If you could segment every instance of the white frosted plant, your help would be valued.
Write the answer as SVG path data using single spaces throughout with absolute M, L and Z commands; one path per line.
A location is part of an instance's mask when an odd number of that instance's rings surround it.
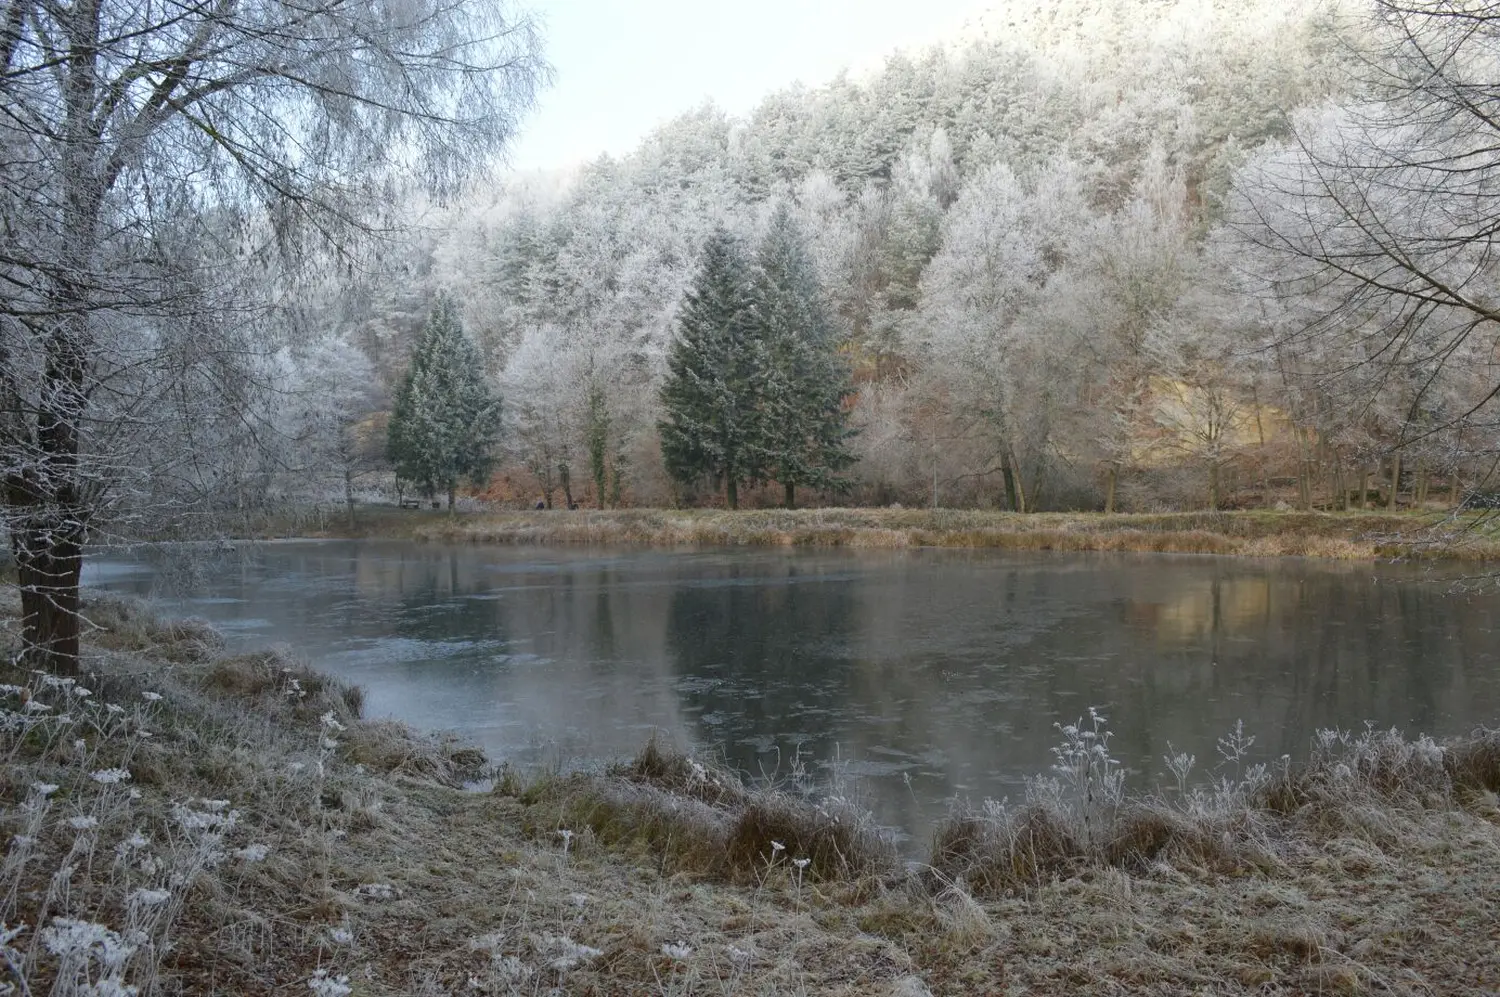
M 270 847 L 263 843 L 253 843 L 233 851 L 233 856 L 242 862 L 253 863 L 264 861 L 269 853 Z
M 595 958 L 603 954 L 602 950 L 577 942 L 565 935 L 546 934 L 539 939 L 533 939 L 533 944 L 550 957 L 548 965 L 561 974 Z
M 1100 825 L 1111 821 L 1123 798 L 1124 772 L 1119 761 L 1109 754 L 1109 744 L 1113 733 L 1107 729 L 1107 718 L 1090 706 L 1087 726 L 1082 719 L 1073 724 L 1054 724 L 1063 737 L 1062 743 L 1052 749 L 1056 760 L 1052 768 L 1056 778 L 1050 780 L 1037 780 L 1034 787 L 1040 796 L 1046 797 L 1082 824 L 1086 843 L 1091 847 L 1103 829 Z
M 1180 797 L 1186 798 L 1188 791 L 1188 780 L 1196 761 L 1196 756 L 1186 752 L 1176 752 L 1169 740 L 1167 744 L 1168 754 L 1162 757 L 1168 771 L 1175 777 Z
M 352 992 L 348 975 L 332 975 L 327 970 L 319 968 L 308 981 L 308 988 L 315 997 L 348 997 Z
M 122 978 L 127 963 L 139 944 L 102 924 L 75 918 L 55 917 L 49 926 L 38 932 L 38 941 L 47 952 L 58 960 L 57 984 L 75 993 L 85 992 L 82 987 L 89 986 L 110 988 L 94 992 L 132 993 L 135 989 L 126 986 Z

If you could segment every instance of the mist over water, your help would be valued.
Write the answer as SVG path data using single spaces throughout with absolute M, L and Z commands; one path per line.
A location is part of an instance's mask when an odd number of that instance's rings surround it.
M 787 775 L 798 754 L 811 770 L 837 762 L 881 820 L 920 838 L 953 798 L 1019 797 L 1026 777 L 1049 769 L 1056 722 L 1073 722 L 1095 705 L 1111 720 L 1113 754 L 1133 770 L 1128 784 L 1142 790 L 1169 782 L 1160 760 L 1169 745 L 1196 754 L 1201 775 L 1216 763 L 1215 741 L 1241 720 L 1257 739 L 1252 758 L 1302 757 L 1317 727 L 1374 724 L 1442 736 L 1500 722 L 1500 594 L 1458 584 L 1461 568 L 1159 555 L 1074 555 L 949 551 L 748 550 L 674 551 L 545 549 L 338 541 L 264 544 L 230 554 L 109 555 L 90 560 L 86 585 L 158 599 L 170 612 L 205 617 L 223 630 L 234 648 L 284 644 L 316 667 L 364 686 L 369 716 L 391 715 L 423 727 L 455 730 L 481 743 L 495 760 L 568 765 L 631 754 L 657 729 L 754 777 Z

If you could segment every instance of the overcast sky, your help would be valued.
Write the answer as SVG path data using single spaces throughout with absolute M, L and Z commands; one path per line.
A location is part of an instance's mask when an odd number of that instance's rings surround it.
M 529 6 L 543 18 L 546 56 L 556 71 L 556 80 L 524 122 L 511 159 L 519 169 L 559 167 L 590 159 L 602 152 L 625 153 L 657 125 L 710 99 L 732 113 L 747 113 L 765 94 L 798 80 L 811 85 L 827 81 L 843 66 L 858 70 L 876 65 L 895 49 L 918 47 L 952 34 L 974 14 L 990 5 L 980 0 L 670 0 L 531 0 Z

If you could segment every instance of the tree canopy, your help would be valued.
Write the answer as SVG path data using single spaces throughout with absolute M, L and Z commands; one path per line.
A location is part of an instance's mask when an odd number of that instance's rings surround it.
M 376 219 L 395 197 L 454 194 L 502 151 L 545 73 L 533 24 L 501 0 L 419 0 L 398 4 L 260 0 L 189 5 L 90 0 L 61 4 L 17 0 L 6 5 L 0 49 L 0 219 L 6 236 L 0 258 L 0 506 L 20 575 L 23 641 L 34 664 L 66 670 L 78 664 L 78 581 L 84 543 L 106 518 L 120 528 L 121 499 L 149 494 L 169 505 L 184 495 L 157 489 L 160 474 L 191 485 L 221 476 L 215 453 L 235 454 L 269 436 L 269 426 L 245 431 L 282 385 L 268 379 L 298 279 L 312 268 L 354 267 L 357 237 L 385 227 Z M 237 434 L 234 447 L 210 436 L 217 429 Z

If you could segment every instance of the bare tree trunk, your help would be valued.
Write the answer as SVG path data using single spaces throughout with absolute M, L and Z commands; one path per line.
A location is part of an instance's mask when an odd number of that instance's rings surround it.
M 1396 510 L 1398 495 L 1400 488 L 1400 479 L 1402 467 L 1402 458 L 1399 452 L 1392 457 L 1390 488 L 1386 500 L 1386 510 Z
M 12 546 L 17 565 L 21 600 L 23 659 L 27 666 L 62 675 L 79 674 L 80 635 L 81 629 L 79 588 L 81 573 L 84 528 L 81 523 L 68 523 L 44 510 L 39 510 L 32 523 L 13 527 Z
M 22 603 L 21 633 L 24 659 L 33 667 L 63 674 L 77 674 L 80 669 L 80 585 L 83 545 L 87 537 L 89 505 L 80 473 L 80 430 L 87 401 L 85 387 L 91 348 L 88 308 L 91 294 L 86 282 L 98 228 L 101 192 L 89 182 L 97 140 L 92 131 L 97 72 L 100 13 L 98 0 L 81 0 L 72 7 L 64 92 L 63 159 L 58 165 L 67 179 L 61 212 L 63 235 L 59 265 L 50 290 L 51 303 L 59 319 L 46 344 L 41 401 L 35 415 L 29 465 L 6 480 L 5 500 L 13 509 L 10 526 Z
M 1348 491 L 1344 465 L 1341 454 L 1336 447 L 1333 452 L 1333 464 L 1334 494 L 1332 506 L 1336 511 L 1348 511 Z
M 795 484 L 787 481 L 784 485 L 784 504 L 786 509 L 795 509 Z
M 567 464 L 559 464 L 559 474 L 560 484 L 564 494 L 565 502 L 565 508 L 571 510 L 574 506 L 574 501 L 571 492 L 571 478 L 570 469 Z
M 1002 460 L 1002 473 L 1007 503 L 1012 511 L 1021 511 L 1017 491 L 1015 474 L 1008 457 Z
M 729 510 L 737 510 L 738 506 L 738 492 L 736 479 L 732 473 L 726 474 L 726 505 Z
M 355 516 L 355 504 L 352 486 L 352 470 L 345 464 L 344 473 L 345 499 L 346 503 L 349 529 L 353 531 L 356 525 Z
M 1115 510 L 1115 505 L 1118 476 L 1118 463 L 1110 462 L 1106 474 L 1106 491 L 1105 514 L 1113 514 Z
M 1450 494 L 1451 501 L 1454 509 L 1462 508 L 1463 498 L 1461 487 L 1461 478 L 1459 469 L 1456 465 L 1451 475 Z
M 1216 461 L 1211 461 L 1209 467 L 1208 498 L 1208 507 L 1210 511 L 1217 511 L 1220 503 L 1220 485 L 1221 465 Z
M 1425 464 L 1419 463 L 1417 467 L 1414 504 L 1418 508 L 1424 507 L 1427 501 L 1428 485 L 1428 472 Z
M 1019 462 L 1014 459 L 1013 451 L 1007 446 L 1001 457 L 1001 469 L 1007 502 L 1011 510 L 1020 513 L 1025 513 L 1027 509 L 1026 494 L 1019 467 Z
M 1267 468 L 1268 464 L 1265 453 L 1266 443 L 1262 414 L 1262 407 L 1259 402 L 1258 391 L 1258 381 L 1253 380 L 1251 385 L 1252 395 L 1252 404 L 1254 409 L 1258 443 L 1257 461 L 1258 465 L 1262 507 L 1269 507 L 1269 481 Z
M 1360 471 L 1359 482 L 1358 509 L 1365 510 L 1368 508 L 1368 491 L 1369 471 L 1367 466 L 1362 466 Z
M 447 507 L 450 514 L 454 513 L 456 509 L 456 483 L 450 482 L 447 489 Z
M 1010 449 L 1008 456 L 1009 465 L 1012 470 L 1015 498 L 1017 503 L 1016 510 L 1023 514 L 1029 512 L 1030 505 L 1020 462 L 1016 457 L 1014 450 Z

